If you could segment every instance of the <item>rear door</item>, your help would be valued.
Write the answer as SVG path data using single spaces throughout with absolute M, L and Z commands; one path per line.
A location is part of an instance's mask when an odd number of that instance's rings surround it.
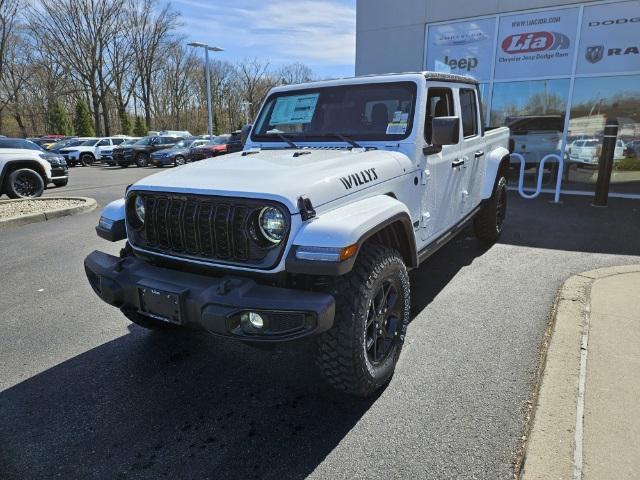
M 460 114 L 460 128 L 462 139 L 460 150 L 460 157 L 463 162 L 460 168 L 460 172 L 463 177 L 459 200 L 459 217 L 462 218 L 472 211 L 481 201 L 481 189 L 484 182 L 485 164 L 485 142 L 482 134 L 480 110 L 478 107 L 477 88 L 459 88 Z

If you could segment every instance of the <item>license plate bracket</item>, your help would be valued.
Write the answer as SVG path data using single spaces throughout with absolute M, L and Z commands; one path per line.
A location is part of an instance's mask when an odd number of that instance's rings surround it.
M 172 292 L 165 290 L 147 286 L 138 286 L 140 312 L 143 314 L 158 320 L 175 324 L 182 324 L 182 303 L 180 293 Z

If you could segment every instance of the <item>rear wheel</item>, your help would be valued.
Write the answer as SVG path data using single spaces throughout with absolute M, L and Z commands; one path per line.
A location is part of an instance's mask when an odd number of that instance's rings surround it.
M 137 155 L 136 160 L 136 165 L 139 167 L 147 167 L 149 163 L 149 155 L 145 153 L 141 153 Z
M 174 165 L 176 166 L 180 166 L 185 164 L 186 162 L 185 158 L 183 156 L 179 155 L 175 157 L 174 161 Z
M 80 156 L 80 162 L 82 166 L 92 165 L 91 164 L 95 161 L 94 156 L 88 153 L 85 153 Z
M 507 206 L 507 180 L 503 169 L 501 169 L 496 180 L 491 198 L 485 202 L 474 220 L 474 230 L 478 239 L 485 243 L 490 244 L 495 242 L 501 234 L 506 216 Z
M 372 244 L 364 246 L 351 272 L 332 281 L 331 292 L 336 300 L 336 313 L 334 326 L 317 338 L 317 363 L 324 378 L 336 389 L 359 396 L 369 396 L 389 382 L 400 354 L 409 321 L 410 293 L 409 277 L 402 258 L 398 252 L 385 246 Z
M 9 174 L 5 182 L 4 192 L 12 199 L 27 198 L 33 198 L 40 197 L 44 191 L 45 186 L 43 179 L 36 171 L 26 168 L 25 168 L 15 170 Z

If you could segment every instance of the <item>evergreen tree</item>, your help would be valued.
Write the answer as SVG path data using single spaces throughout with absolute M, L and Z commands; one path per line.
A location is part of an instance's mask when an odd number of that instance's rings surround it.
M 124 135 L 131 135 L 131 120 L 129 119 L 129 115 L 123 106 L 118 112 L 118 116 L 120 119 L 120 132 Z
M 133 131 L 134 135 L 139 137 L 143 137 L 147 135 L 148 130 L 145 123 L 142 121 L 141 117 L 137 116 L 135 122 L 134 128 Z
M 73 134 L 73 128 L 69 116 L 65 108 L 57 100 L 49 106 L 47 122 L 49 134 L 58 134 L 68 136 Z
M 75 131 L 76 135 L 80 137 L 90 137 L 95 136 L 95 132 L 93 126 L 90 113 L 86 103 L 81 100 L 79 100 L 76 104 L 74 123 Z

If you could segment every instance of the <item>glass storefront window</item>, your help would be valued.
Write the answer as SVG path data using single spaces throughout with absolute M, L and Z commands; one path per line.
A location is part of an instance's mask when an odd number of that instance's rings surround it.
M 610 118 L 616 118 L 620 124 L 614 156 L 614 161 L 610 188 L 611 192 L 631 194 L 640 194 L 640 76 L 629 76 L 576 78 L 571 109 L 565 158 L 567 162 L 563 187 L 567 189 L 593 192 L 596 184 L 605 122 Z
M 490 127 L 509 126 L 511 130 L 511 148 L 525 158 L 526 172 L 525 178 L 527 184 L 534 184 L 540 162 L 549 153 L 560 154 L 564 124 L 564 115 L 568 99 L 569 79 L 548 80 L 494 83 L 490 120 Z M 519 160 L 512 159 L 512 166 L 515 172 L 510 181 L 515 182 L 520 168 Z M 558 163 L 549 159 L 545 164 L 545 171 L 554 172 Z M 545 184 L 551 183 L 551 177 L 547 175 Z

